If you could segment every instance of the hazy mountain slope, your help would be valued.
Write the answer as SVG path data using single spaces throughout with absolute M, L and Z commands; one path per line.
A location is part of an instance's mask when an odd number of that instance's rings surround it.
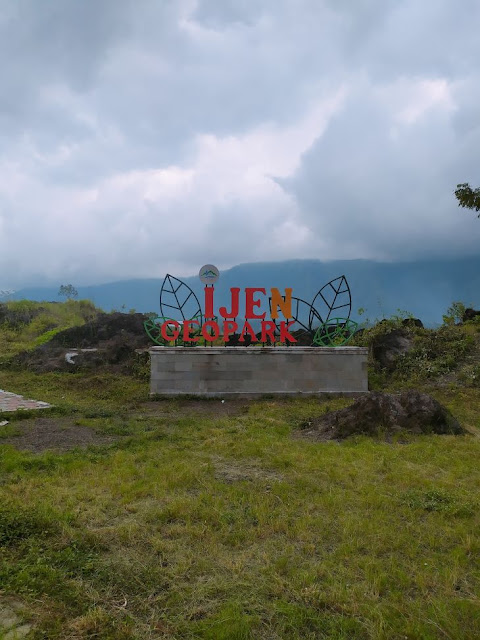
M 431 261 L 403 263 L 381 263 L 365 260 L 323 262 L 315 260 L 300 260 L 270 263 L 253 263 L 239 265 L 221 273 L 220 279 L 216 285 L 216 305 L 229 304 L 229 289 L 234 286 L 241 287 L 252 286 L 269 288 L 275 286 L 282 288 L 289 286 L 293 287 L 293 295 L 310 302 L 318 290 L 329 280 L 343 274 L 347 277 L 352 291 L 354 318 L 359 307 L 366 309 L 366 316 L 372 318 L 391 315 L 399 309 L 409 311 L 430 325 L 441 321 L 443 313 L 452 302 L 457 300 L 480 307 L 480 258 L 471 257 L 452 261 Z M 87 298 L 106 310 L 114 309 L 127 311 L 132 308 L 140 312 L 159 311 L 159 291 L 165 274 L 159 274 L 158 279 L 142 279 L 117 282 L 78 288 L 79 298 Z M 34 300 L 59 300 L 57 288 L 26 288 L 15 293 L 13 297 L 17 299 L 26 298 Z M 202 286 L 197 275 L 185 279 L 202 301 Z

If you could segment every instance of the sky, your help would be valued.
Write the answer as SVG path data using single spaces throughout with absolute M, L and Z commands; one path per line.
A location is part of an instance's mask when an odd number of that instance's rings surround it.
M 458 208 L 453 192 L 458 182 L 480 187 L 480 3 L 476 0 L 449 0 L 122 0 L 0 0 L 0 215 L 0 289 L 65 282 L 82 285 L 132 278 L 192 275 L 206 262 L 224 269 L 239 263 L 305 258 L 398 261 L 479 255 L 480 223 L 474 212 Z

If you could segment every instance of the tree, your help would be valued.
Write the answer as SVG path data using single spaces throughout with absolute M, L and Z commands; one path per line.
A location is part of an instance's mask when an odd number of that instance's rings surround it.
M 457 188 L 455 191 L 455 195 L 458 201 L 460 207 L 464 207 L 469 209 L 473 209 L 478 212 L 480 209 L 480 188 L 472 189 L 468 183 L 457 184 Z M 480 212 L 477 217 L 480 217 Z
M 74 298 L 78 297 L 78 292 L 76 288 L 71 284 L 64 285 L 62 284 L 59 289 L 58 294 L 58 296 L 65 297 L 69 300 L 72 298 Z

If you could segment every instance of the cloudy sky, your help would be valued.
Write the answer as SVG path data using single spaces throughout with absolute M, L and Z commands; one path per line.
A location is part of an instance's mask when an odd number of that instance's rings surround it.
M 452 192 L 459 181 L 480 187 L 480 3 L 476 0 L 451 0 L 29 0 L 0 0 L 0 287 L 69 282 L 80 285 L 134 277 L 163 277 L 166 271 L 179 275 L 195 274 L 206 261 L 223 268 L 243 262 L 306 258 L 371 258 L 386 261 L 479 254 L 480 222 L 474 212 L 458 208 Z

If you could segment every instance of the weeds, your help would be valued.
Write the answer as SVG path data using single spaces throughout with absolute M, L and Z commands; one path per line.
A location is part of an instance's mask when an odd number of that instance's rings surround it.
M 447 325 L 435 330 L 417 330 L 414 340 L 413 348 L 398 360 L 397 369 L 399 378 L 410 379 L 423 379 L 435 377 L 452 371 L 458 367 L 464 356 L 472 350 L 475 344 L 473 337 L 465 333 L 461 327 Z

